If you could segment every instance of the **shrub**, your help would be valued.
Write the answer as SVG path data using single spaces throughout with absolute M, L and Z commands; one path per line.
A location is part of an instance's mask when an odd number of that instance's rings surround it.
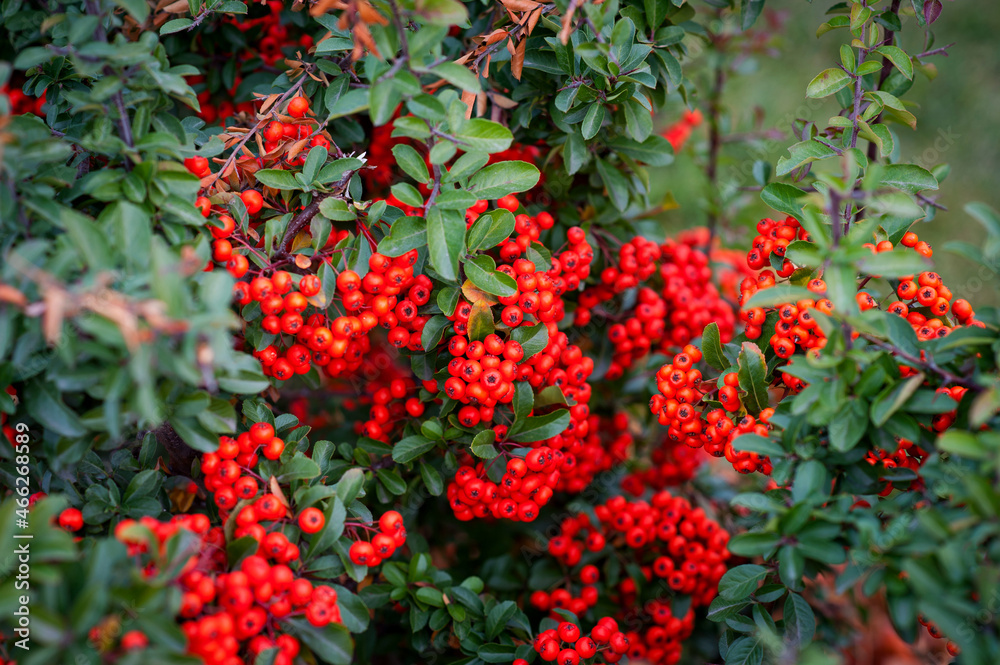
M 5 436 L 0 534 L 13 553 L 0 561 L 3 663 L 427 663 L 834 662 L 858 644 L 855 615 L 886 616 L 903 641 L 941 637 L 928 650 L 986 664 L 998 658 L 996 424 L 1000 401 L 998 313 L 974 306 L 932 268 L 934 251 L 913 226 L 940 214 L 935 195 L 949 168 L 900 162 L 897 132 L 918 122 L 902 98 L 919 73 L 933 79 L 933 33 L 941 2 L 839 2 L 818 32 L 844 37 L 839 59 L 806 85 L 807 98 L 835 98 L 839 114 L 796 124 L 797 141 L 777 163 L 751 165 L 762 202 L 775 211 L 739 246 L 719 177 L 724 161 L 722 85 L 744 55 L 767 49 L 772 26 L 757 25 L 764 2 L 475 2 L 148 2 L 141 0 L 23 3 L 3 3 L 0 196 L 0 405 Z M 672 202 L 661 187 L 677 152 L 691 141 L 706 169 L 708 225 L 667 236 L 651 220 Z M 997 264 L 1000 216 L 981 203 L 965 209 L 988 230 L 989 243 L 952 247 L 989 267 Z M 927 35 L 922 53 L 903 51 L 901 35 Z

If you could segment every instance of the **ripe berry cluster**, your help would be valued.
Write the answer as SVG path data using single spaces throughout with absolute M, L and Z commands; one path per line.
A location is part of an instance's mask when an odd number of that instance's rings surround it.
M 550 501 L 559 480 L 560 470 L 567 462 L 568 458 L 559 451 L 544 446 L 530 450 L 524 458 L 512 458 L 507 461 L 506 471 L 498 483 L 494 483 L 486 477 L 486 467 L 482 461 L 475 465 L 465 464 L 457 469 L 454 479 L 447 487 L 447 497 L 456 517 L 463 521 L 491 516 L 516 521 L 530 522 L 536 520 L 540 509 Z
M 321 627 L 341 620 L 336 591 L 328 586 L 315 586 L 307 579 L 297 576 L 289 566 L 288 546 L 280 548 L 265 539 L 256 553 L 244 558 L 236 569 L 229 570 L 225 548 L 226 540 L 222 527 L 211 527 L 207 515 L 194 514 L 177 516 L 167 523 L 146 517 L 138 521 L 125 520 L 116 527 L 115 536 L 128 547 L 129 554 L 144 562 L 144 574 L 151 576 L 158 573 L 155 562 L 163 560 L 172 538 L 177 537 L 182 529 L 197 535 L 199 548 L 182 566 L 176 582 L 182 592 L 180 609 L 181 627 L 188 640 L 188 652 L 206 664 L 241 665 L 266 650 L 277 647 L 280 651 L 274 663 L 291 664 L 301 648 L 298 639 L 285 632 L 281 622 L 290 617 L 303 616 L 314 626 Z
M 654 663 L 676 663 L 680 657 L 682 641 L 692 632 L 695 608 L 709 604 L 716 594 L 718 582 L 726 570 L 728 534 L 700 508 L 695 508 L 685 499 L 661 490 L 653 495 L 651 501 L 629 501 L 618 495 L 595 509 L 596 525 L 586 513 L 563 520 L 559 534 L 549 540 L 548 552 L 571 571 L 570 577 L 581 585 L 580 598 L 574 598 L 568 588 L 551 592 L 535 591 L 530 598 L 531 604 L 541 610 L 567 609 L 581 616 L 596 603 L 601 582 L 601 571 L 595 563 L 605 558 L 636 563 L 645 578 L 645 589 L 655 587 L 658 579 L 662 587 L 655 597 L 643 603 L 635 580 L 626 578 L 605 587 L 610 599 L 625 610 L 619 617 L 642 629 L 624 634 L 621 651 L 612 644 L 612 651 Z M 684 617 L 674 616 L 669 596 L 683 594 L 691 597 L 691 605 Z M 608 644 L 610 635 L 592 636 L 600 644 Z M 596 562 L 580 566 L 585 551 L 592 553 L 587 560 Z
M 201 471 L 205 477 L 204 484 L 206 490 L 214 495 L 215 504 L 222 510 L 227 511 L 236 506 L 239 501 L 254 498 L 258 492 L 258 481 L 248 472 L 257 465 L 260 451 L 267 460 L 278 460 L 284 451 L 285 443 L 281 438 L 277 437 L 273 426 L 265 422 L 259 422 L 252 425 L 249 430 L 234 438 L 227 436 L 220 437 L 218 449 L 214 452 L 204 453 L 201 459 Z
M 735 320 L 733 309 L 722 297 L 712 281 L 712 271 L 708 257 L 698 244 L 706 239 L 701 234 L 691 233 L 659 245 L 640 237 L 635 237 L 620 247 L 616 265 L 607 266 L 600 274 L 600 284 L 586 289 L 580 296 L 580 304 L 575 313 L 574 323 L 579 327 L 590 323 L 595 312 L 616 321 L 607 332 L 615 350 L 607 378 L 617 378 L 654 349 L 668 352 L 682 347 L 700 335 L 705 326 L 713 321 L 718 324 L 723 342 L 732 337 Z M 605 304 L 617 296 L 638 287 L 635 306 L 618 315 L 607 312 Z M 658 275 L 659 289 L 643 284 Z
M 381 564 L 383 560 L 390 558 L 396 550 L 404 545 L 407 536 L 403 519 L 400 513 L 396 511 L 388 511 L 380 517 L 378 524 L 379 530 L 369 541 L 363 540 L 356 540 L 349 549 L 349 557 L 354 564 L 373 567 Z M 372 531 L 372 528 L 361 525 L 354 525 L 355 530 L 363 526 L 365 531 Z
M 369 410 L 368 420 L 359 420 L 354 423 L 354 428 L 357 433 L 363 436 L 388 443 L 397 425 L 408 417 L 419 418 L 425 410 L 425 404 L 415 396 L 416 386 L 411 377 L 394 379 L 382 386 L 377 380 L 367 385 L 365 392 L 369 394 L 372 405 Z
M 658 490 L 682 484 L 692 479 L 705 459 L 701 452 L 679 441 L 675 441 L 668 436 L 664 436 L 646 454 L 638 457 L 640 459 L 648 459 L 648 467 L 633 470 L 623 478 L 621 486 L 623 490 L 634 496 L 642 496 L 647 489 Z
M 18 87 L 11 87 L 6 83 L 0 86 L 0 95 L 6 96 L 9 100 L 11 116 L 31 113 L 37 116 L 44 117 L 43 106 L 45 103 L 45 91 L 36 97 L 24 93 L 22 89 Z
M 696 109 L 692 111 L 688 110 L 684 111 L 681 118 L 669 126 L 662 134 L 672 146 L 675 152 L 680 150 L 689 139 L 692 134 L 694 129 L 702 124 L 703 120 L 703 116 L 700 110 Z
M 545 662 L 554 662 L 558 665 L 578 665 L 583 661 L 587 661 L 599 655 L 606 663 L 616 663 L 629 652 L 630 641 L 627 635 L 620 630 L 617 622 L 612 617 L 602 617 L 588 635 L 584 635 L 576 624 L 569 622 L 561 622 L 556 628 L 543 631 L 535 638 L 534 649 Z M 515 660 L 513 665 L 526 665 L 527 661 Z

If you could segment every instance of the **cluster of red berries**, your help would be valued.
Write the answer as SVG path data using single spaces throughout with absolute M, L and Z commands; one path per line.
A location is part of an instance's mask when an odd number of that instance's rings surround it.
M 581 403 L 570 408 L 571 422 L 569 427 L 562 433 L 545 441 L 544 444 L 562 451 L 573 463 L 569 468 L 564 464 L 556 490 L 571 493 L 581 493 L 589 486 L 597 474 L 606 471 L 628 459 L 634 438 L 628 430 L 628 416 L 620 411 L 609 418 L 591 412 L 586 404 Z
M 702 124 L 703 120 L 703 116 L 700 110 L 696 109 L 692 111 L 685 109 L 682 115 L 681 119 L 670 125 L 662 134 L 672 146 L 675 152 L 681 149 L 689 139 L 694 129 Z
M 709 393 L 699 370 L 693 367 L 702 359 L 701 351 L 690 344 L 657 371 L 656 377 L 658 392 L 650 401 L 650 409 L 661 424 L 668 427 L 667 438 L 675 442 L 682 442 L 693 448 L 702 448 L 715 457 L 725 457 L 740 473 L 749 473 L 755 470 L 770 474 L 771 466 L 769 459 L 752 452 L 735 450 L 731 443 L 739 436 L 746 433 L 756 433 L 766 437 L 768 429 L 767 423 L 774 409 L 766 409 L 759 414 L 759 421 L 747 413 L 735 422 L 727 413 L 736 413 L 742 408 L 738 391 L 738 375 L 733 372 L 726 374 L 718 391 L 718 400 L 723 407 L 706 412 L 702 401 Z
M 10 105 L 10 116 L 21 115 L 30 113 L 40 117 L 43 116 L 43 106 L 45 103 L 45 92 L 43 91 L 40 96 L 36 97 L 25 94 L 22 89 L 15 87 L 9 87 L 6 83 L 0 86 L 0 95 L 4 95 L 8 98 Z
M 369 540 L 356 540 L 349 549 L 349 557 L 355 565 L 373 567 L 379 565 L 394 554 L 396 550 L 404 545 L 407 535 L 403 519 L 399 512 L 392 510 L 383 514 L 378 521 L 378 532 Z M 366 532 L 375 530 L 369 526 L 357 524 L 350 527 L 354 529 L 363 528 Z
M 491 516 L 515 521 L 530 522 L 536 519 L 541 508 L 549 502 L 559 481 L 560 469 L 567 463 L 567 457 L 560 451 L 545 447 L 531 449 L 524 458 L 513 457 L 507 461 L 506 471 L 498 483 L 494 483 L 486 477 L 486 467 L 482 461 L 475 465 L 465 464 L 456 471 L 454 479 L 447 487 L 447 497 L 456 517 L 463 521 Z
M 315 274 L 301 277 L 297 291 L 292 291 L 283 297 L 274 283 L 275 278 L 287 274 L 280 271 L 270 277 L 256 277 L 249 283 L 248 296 L 259 302 L 265 315 L 261 323 L 265 331 L 274 335 L 287 335 L 292 343 L 286 346 L 280 340 L 254 353 L 263 365 L 265 374 L 283 381 L 297 374 L 307 373 L 312 367 L 321 367 L 328 376 L 337 377 L 354 372 L 362 364 L 364 356 L 372 349 L 368 333 L 378 326 L 387 329 L 389 343 L 398 348 L 421 350 L 420 336 L 428 317 L 418 314 L 418 308 L 429 301 L 432 283 L 425 275 L 413 276 L 413 266 L 417 252 L 413 251 L 393 259 L 375 253 L 369 260 L 370 271 L 362 279 L 354 270 L 344 270 L 337 275 L 336 287 L 347 314 L 330 319 L 321 307 L 305 321 L 301 315 L 310 304 L 309 299 L 318 294 L 322 286 Z M 283 280 L 280 289 L 291 288 L 291 282 Z
M 268 460 L 276 460 L 280 458 L 285 448 L 285 442 L 275 434 L 274 426 L 265 422 L 260 422 L 252 425 L 249 430 L 234 438 L 227 436 L 220 437 L 218 449 L 214 452 L 204 453 L 201 459 L 201 471 L 205 477 L 204 484 L 207 491 L 213 494 L 216 505 L 222 510 L 227 511 L 233 509 L 241 499 L 251 499 L 258 494 L 258 484 L 254 477 L 244 473 L 257 465 L 259 459 L 258 450 Z
M 665 435 L 648 453 L 649 465 L 645 468 L 633 470 L 624 477 L 621 484 L 623 490 L 634 496 L 642 496 L 647 489 L 658 490 L 683 484 L 691 480 L 704 461 L 704 456 L 700 451 Z
M 146 517 L 138 521 L 125 520 L 116 527 L 115 536 L 128 547 L 130 555 L 140 557 L 149 554 L 152 547 L 157 548 L 156 556 L 146 557 L 145 575 L 156 574 L 154 561 L 164 557 L 170 540 L 182 529 L 190 531 L 200 538 L 199 553 L 190 557 L 183 566 L 176 581 L 182 592 L 179 615 L 183 620 L 181 628 L 188 639 L 188 651 L 206 663 L 229 665 L 244 665 L 263 651 L 276 647 L 281 650 L 275 662 L 291 665 L 300 648 L 297 638 L 281 632 L 280 622 L 286 618 L 303 615 L 314 626 L 321 627 L 341 620 L 336 591 L 328 586 L 314 586 L 309 580 L 299 577 L 282 561 L 277 561 L 265 544 L 255 553 L 243 559 L 238 569 L 227 572 L 226 539 L 221 527 L 211 528 L 207 516 L 197 514 L 174 517 L 169 523 Z
M 590 322 L 595 311 L 617 321 L 609 328 L 608 335 L 614 346 L 614 355 L 606 376 L 610 379 L 616 379 L 656 347 L 665 352 L 682 347 L 700 335 L 705 326 L 714 321 L 718 324 L 723 342 L 732 338 L 735 321 L 733 309 L 722 297 L 712 282 L 712 271 L 708 257 L 697 245 L 700 235 L 688 234 L 678 241 L 667 240 L 662 246 L 638 236 L 620 246 L 617 265 L 607 266 L 600 274 L 600 284 L 586 289 L 580 296 L 580 304 L 575 313 L 574 325 L 583 326 Z M 597 309 L 616 296 L 637 287 L 636 305 L 619 316 Z M 658 290 L 643 284 L 658 274 L 662 286 Z
M 358 434 L 373 439 L 389 443 L 391 432 L 395 429 L 395 425 L 408 417 L 419 418 L 425 410 L 425 404 L 415 396 L 416 386 L 411 377 L 393 379 L 383 386 L 377 381 L 370 383 L 364 391 L 372 396 L 368 419 L 355 421 L 354 428 Z
M 469 342 L 465 336 L 457 335 L 448 340 L 448 350 L 452 357 L 447 369 L 449 378 L 444 381 L 443 390 L 446 396 L 463 404 L 457 413 L 458 422 L 465 427 L 474 427 L 482 421 L 489 423 L 493 421 L 495 404 L 510 404 L 514 395 L 514 382 L 530 371 L 529 366 L 524 366 L 523 370 L 517 365 L 524 359 L 524 351 L 520 343 L 511 339 L 504 341 L 498 334 L 488 334 L 482 341 Z
M 654 663 L 676 663 L 680 657 L 682 641 L 692 632 L 695 608 L 709 604 L 716 594 L 718 582 L 726 571 L 728 534 L 700 508 L 695 508 L 685 499 L 661 490 L 653 495 L 651 501 L 629 501 L 620 495 L 595 508 L 596 525 L 586 513 L 563 520 L 559 534 L 549 540 L 548 552 L 565 566 L 576 571 L 570 575 L 583 586 L 579 598 L 573 598 L 568 589 L 558 589 L 550 593 L 535 591 L 529 601 L 540 610 L 567 609 L 581 615 L 596 602 L 601 570 L 593 563 L 579 566 L 586 550 L 590 562 L 601 556 L 619 556 L 638 565 L 648 585 L 661 579 L 671 593 L 691 596 L 691 607 L 684 617 L 673 616 L 671 603 L 661 595 L 645 603 L 638 602 L 639 591 L 634 579 L 626 578 L 608 590 L 612 601 L 622 607 L 632 607 L 635 615 L 618 617 L 644 628 L 625 635 L 628 639 L 619 653 Z
M 535 639 L 533 646 L 543 661 L 556 663 L 556 665 L 578 665 L 583 661 L 587 661 L 599 655 L 606 663 L 616 663 L 630 652 L 630 641 L 627 635 L 620 630 L 617 622 L 612 617 L 602 617 L 588 635 L 584 635 L 576 624 L 569 622 L 561 622 L 556 628 L 543 631 Z M 514 665 L 528 662 L 515 660 Z

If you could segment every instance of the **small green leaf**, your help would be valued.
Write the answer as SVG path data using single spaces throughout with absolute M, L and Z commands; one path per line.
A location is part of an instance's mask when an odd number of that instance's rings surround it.
M 833 94 L 850 84 L 852 80 L 850 76 L 842 70 L 838 68 L 829 68 L 817 75 L 807 86 L 806 96 L 812 98 L 822 98 Z
M 518 293 L 516 281 L 508 275 L 497 271 L 493 259 L 486 255 L 480 255 L 468 260 L 464 264 L 466 276 L 473 284 L 484 292 L 503 297 L 508 297 Z
M 723 371 L 729 368 L 729 364 L 724 355 L 720 336 L 719 325 L 714 322 L 707 325 L 703 332 L 701 347 L 703 359 L 709 366 L 719 371 Z
M 563 432 L 570 425 L 570 414 L 568 409 L 560 409 L 545 415 L 525 418 L 521 427 L 517 428 L 515 432 L 508 435 L 507 440 L 520 443 L 531 443 L 545 440 Z
M 436 206 L 432 206 L 427 214 L 427 235 L 430 261 L 433 268 L 444 280 L 454 281 L 458 278 L 459 257 L 465 253 L 465 244 L 466 224 L 463 214 L 456 211 L 442 210 Z
M 500 452 L 494 445 L 496 433 L 493 429 L 486 429 L 476 434 L 471 445 L 471 452 L 477 457 L 484 459 L 493 459 L 499 456 Z
M 900 48 L 896 46 L 886 45 L 876 48 L 875 52 L 883 56 L 895 66 L 906 79 L 912 80 L 913 76 L 913 66 L 911 58 Z
M 738 358 L 738 374 L 740 389 L 746 392 L 742 399 L 743 404 L 752 415 L 757 415 L 769 405 L 767 373 L 767 364 L 763 354 L 753 342 L 743 342 Z
M 508 194 L 526 191 L 534 187 L 539 181 L 540 173 L 537 167 L 524 161 L 511 160 L 499 162 L 487 166 L 473 175 L 469 181 L 468 190 L 480 199 L 496 200 Z
M 392 459 L 398 463 L 403 464 L 408 463 L 418 458 L 435 447 L 436 443 L 432 440 L 419 435 L 405 437 L 396 443 L 392 448 Z
M 428 183 L 431 179 L 425 162 L 416 149 L 406 143 L 401 143 L 393 146 L 392 151 L 398 165 L 405 173 L 418 182 L 423 183 Z

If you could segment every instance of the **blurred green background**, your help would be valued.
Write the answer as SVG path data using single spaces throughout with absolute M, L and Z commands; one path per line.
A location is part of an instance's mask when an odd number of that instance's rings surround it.
M 1000 210 L 1000 128 L 1000 52 L 996 35 L 1000 33 L 1000 10 L 994 3 L 948 2 L 932 27 L 934 48 L 955 42 L 948 57 L 937 55 L 929 59 L 939 71 L 934 81 L 917 72 L 912 89 L 903 97 L 917 117 L 917 131 L 895 124 L 891 126 L 898 139 L 901 160 L 928 167 L 947 162 L 952 169 L 937 193 L 939 202 L 948 208 L 929 223 L 918 223 L 914 230 L 935 248 L 935 264 L 957 297 L 966 297 L 976 306 L 1000 304 L 1000 277 L 962 257 L 940 249 L 945 242 L 959 239 L 979 245 L 986 234 L 979 223 L 962 210 L 966 202 L 981 201 Z M 749 172 L 755 158 L 774 164 L 792 142 L 791 121 L 797 118 L 809 119 L 821 127 L 840 110 L 832 97 L 822 101 L 805 99 L 806 84 L 820 71 L 839 63 L 839 46 L 849 38 L 846 29 L 837 29 L 817 38 L 815 33 L 832 1 L 768 0 L 765 11 L 754 27 L 753 53 L 728 56 L 729 74 L 721 97 L 723 133 L 744 133 L 756 130 L 783 130 L 783 138 L 724 144 L 719 165 L 719 191 L 728 198 L 725 216 L 730 230 L 722 236 L 728 246 L 741 246 L 755 221 L 770 213 L 754 192 L 739 193 L 735 188 L 755 184 Z M 670 230 L 704 224 L 707 218 L 705 164 L 708 130 L 704 123 L 677 157 L 677 163 L 665 171 L 667 180 L 656 187 L 670 192 L 680 206 L 663 215 Z M 707 49 L 684 68 L 699 92 L 692 104 L 706 113 L 714 58 Z M 904 17 L 900 44 L 909 54 L 925 51 L 925 33 L 913 17 Z M 665 126 L 680 116 L 684 103 L 677 94 L 675 113 L 662 119 Z M 737 34 L 732 16 L 726 25 L 712 23 L 719 33 Z M 745 50 L 734 39 L 729 52 Z M 705 3 L 699 3 L 704 18 L 711 11 Z

